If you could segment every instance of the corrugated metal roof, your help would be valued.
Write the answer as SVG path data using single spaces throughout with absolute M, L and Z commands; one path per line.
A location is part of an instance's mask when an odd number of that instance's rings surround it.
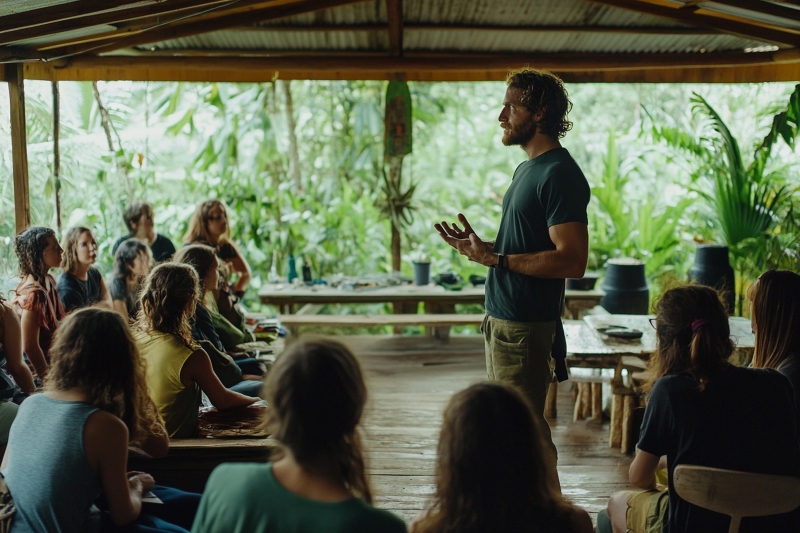
M 22 1 L 18 0 L 0 0 L 0 17 L 11 15 L 48 7 L 75 2 L 79 0 L 26 0 Z
M 290 31 L 271 32 L 265 31 L 221 31 L 168 41 L 149 47 L 164 50 L 181 50 L 188 49 L 211 50 L 274 50 L 279 51 L 288 50 L 363 51 L 388 49 L 388 32 L 340 32 L 316 32 Z

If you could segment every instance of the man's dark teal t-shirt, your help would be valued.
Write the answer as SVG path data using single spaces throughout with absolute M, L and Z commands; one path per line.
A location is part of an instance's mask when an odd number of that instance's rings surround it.
M 502 216 L 494 250 L 497 254 L 510 255 L 546 251 L 557 249 L 549 236 L 549 227 L 570 222 L 589 224 L 586 211 L 590 198 L 590 186 L 577 164 L 565 148 L 556 148 L 518 165 L 503 201 Z M 557 320 L 560 316 L 564 292 L 564 278 L 539 278 L 505 270 L 501 271 L 490 269 L 486 283 L 486 311 L 491 317 L 520 322 L 545 322 Z

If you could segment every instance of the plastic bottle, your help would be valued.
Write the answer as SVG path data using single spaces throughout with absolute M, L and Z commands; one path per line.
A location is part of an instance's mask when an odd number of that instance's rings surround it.
M 296 263 L 294 255 L 290 255 L 288 261 L 288 283 L 292 283 L 294 279 L 298 278 L 298 274 L 296 268 Z
M 308 261 L 304 261 L 302 268 L 302 277 L 304 284 L 311 285 L 313 281 L 310 264 L 309 266 Z

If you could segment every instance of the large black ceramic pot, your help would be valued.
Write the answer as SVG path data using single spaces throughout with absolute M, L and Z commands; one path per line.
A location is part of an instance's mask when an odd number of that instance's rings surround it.
M 735 293 L 735 281 L 734 272 L 729 261 L 729 248 L 724 245 L 697 245 L 696 250 L 695 261 L 689 272 L 689 280 L 695 283 L 711 287 L 721 291 L 729 315 L 734 312 Z
M 606 265 L 606 274 L 601 288 L 606 294 L 600 299 L 600 305 L 612 314 L 648 314 L 649 306 L 649 289 L 645 277 L 645 264 L 641 261 L 629 258 L 610 259 Z

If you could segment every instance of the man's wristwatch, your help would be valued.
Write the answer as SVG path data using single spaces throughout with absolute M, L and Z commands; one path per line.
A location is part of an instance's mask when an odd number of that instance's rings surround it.
M 490 265 L 490 268 L 493 268 L 497 270 L 508 270 L 508 256 L 500 254 L 498 254 L 498 261 L 495 265 Z

